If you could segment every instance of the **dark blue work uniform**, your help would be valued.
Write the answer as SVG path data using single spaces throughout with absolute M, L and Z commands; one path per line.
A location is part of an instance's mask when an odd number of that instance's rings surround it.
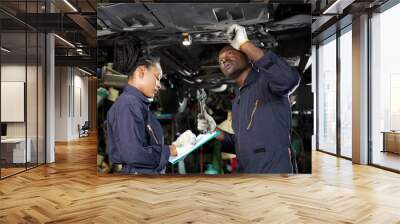
M 110 109 L 107 116 L 108 132 L 108 142 L 107 149 L 111 163 L 118 163 L 122 164 L 122 173 L 145 174 L 160 174 L 164 173 L 170 154 L 169 147 L 163 144 L 163 134 L 161 125 L 155 116 L 149 109 L 150 101 L 135 87 L 127 85 L 122 93 Z
M 243 87 L 237 89 L 236 96 L 233 101 L 232 112 L 232 125 L 235 135 L 225 134 L 224 142 L 235 147 L 238 162 L 237 171 L 244 173 L 293 173 L 293 168 L 288 148 L 290 147 L 291 117 L 291 109 L 288 94 L 296 88 L 300 80 L 300 76 L 296 70 L 290 67 L 287 63 L 272 52 L 264 52 L 264 56 L 255 63 L 252 70 L 246 79 Z

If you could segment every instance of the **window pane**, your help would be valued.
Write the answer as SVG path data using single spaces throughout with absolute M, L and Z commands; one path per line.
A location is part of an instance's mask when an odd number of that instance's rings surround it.
M 394 169 L 400 170 L 400 134 L 400 120 L 399 101 L 398 97 L 400 94 L 400 68 L 398 58 L 398 52 L 400 52 L 400 33 L 398 29 L 393 29 L 398 26 L 398 21 L 400 21 L 400 4 L 399 4 L 380 14 L 375 14 L 371 20 L 372 30 L 372 43 L 371 56 L 372 62 L 371 87 L 372 94 L 371 98 L 372 138 L 372 162 L 376 164 Z M 386 135 L 382 132 L 388 132 Z
M 340 77 L 340 110 L 341 132 L 341 155 L 347 157 L 352 158 L 352 34 L 351 29 L 350 31 L 340 36 L 340 70 L 341 68 Z
M 30 145 L 30 141 L 26 141 L 25 99 L 26 83 L 26 33 L 1 33 L 1 46 L 7 51 L 1 50 L 1 109 L 2 136 L 1 145 L 1 169 L 2 178 L 25 170 L 25 162 L 30 162 L 31 156 Z
M 28 46 L 27 79 L 26 83 L 27 89 L 26 101 L 27 105 L 27 138 L 31 148 L 30 159 L 27 164 L 29 168 L 33 167 L 37 165 L 37 156 L 38 158 L 37 149 L 37 134 L 38 130 L 37 119 L 38 114 L 37 113 L 37 80 L 38 70 L 37 64 L 38 60 L 37 53 L 37 45 L 38 37 L 36 32 L 27 33 L 28 42 L 27 40 Z
M 318 146 L 320 150 L 322 150 L 333 153 L 336 153 L 336 41 L 335 39 L 323 45 L 318 48 L 318 107 Z
M 45 48 L 45 34 L 40 33 L 38 37 L 39 38 L 38 49 L 38 56 L 39 60 L 38 69 L 38 122 L 38 164 L 42 164 L 45 163 L 45 55 L 46 57 Z

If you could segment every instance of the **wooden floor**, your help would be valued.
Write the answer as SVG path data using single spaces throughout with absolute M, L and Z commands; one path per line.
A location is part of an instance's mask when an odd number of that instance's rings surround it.
M 96 143 L 94 138 L 86 138 L 78 142 L 57 145 L 56 163 L 40 167 L 0 181 L 0 223 L 173 223 L 375 223 L 400 223 L 400 175 L 368 166 L 352 165 L 350 161 L 336 158 L 319 152 L 313 153 L 313 174 L 284 177 L 280 175 L 227 177 L 158 177 L 96 176 Z
M 1 168 L 1 176 L 2 178 L 5 177 L 21 172 L 25 171 L 26 170 L 25 167 L 23 168 Z
M 400 154 L 397 154 L 389 152 L 382 152 L 378 150 L 375 150 L 373 156 L 373 163 L 379 165 L 391 168 L 391 169 L 400 170 Z

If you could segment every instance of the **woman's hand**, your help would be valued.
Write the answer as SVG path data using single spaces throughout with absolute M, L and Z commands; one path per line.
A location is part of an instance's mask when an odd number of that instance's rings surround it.
M 173 156 L 177 156 L 178 153 L 177 152 L 176 146 L 173 144 L 171 145 L 169 145 L 170 155 Z

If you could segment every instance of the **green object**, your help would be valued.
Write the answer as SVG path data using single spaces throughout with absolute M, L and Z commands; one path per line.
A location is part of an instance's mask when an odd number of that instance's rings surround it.
M 207 168 L 205 172 L 203 173 L 213 175 L 218 174 L 218 172 L 214 167 L 212 164 L 207 164 Z
M 101 105 L 107 97 L 109 94 L 109 93 L 105 88 L 101 87 L 99 89 L 98 87 L 97 94 L 97 105 L 98 109 L 100 105 L 101 107 Z
M 163 120 L 164 119 L 172 119 L 173 118 L 173 114 L 165 113 L 167 114 L 156 114 L 157 119 Z
M 221 147 L 221 143 L 218 141 L 214 141 L 213 147 L 212 160 L 213 167 L 217 170 L 218 174 L 222 174 L 224 173 L 222 167 L 223 162 L 222 164 Z
M 295 154 L 299 154 L 300 153 L 302 144 L 300 140 L 299 139 L 295 139 L 292 141 L 292 145 L 291 143 L 293 150 L 297 153 Z

